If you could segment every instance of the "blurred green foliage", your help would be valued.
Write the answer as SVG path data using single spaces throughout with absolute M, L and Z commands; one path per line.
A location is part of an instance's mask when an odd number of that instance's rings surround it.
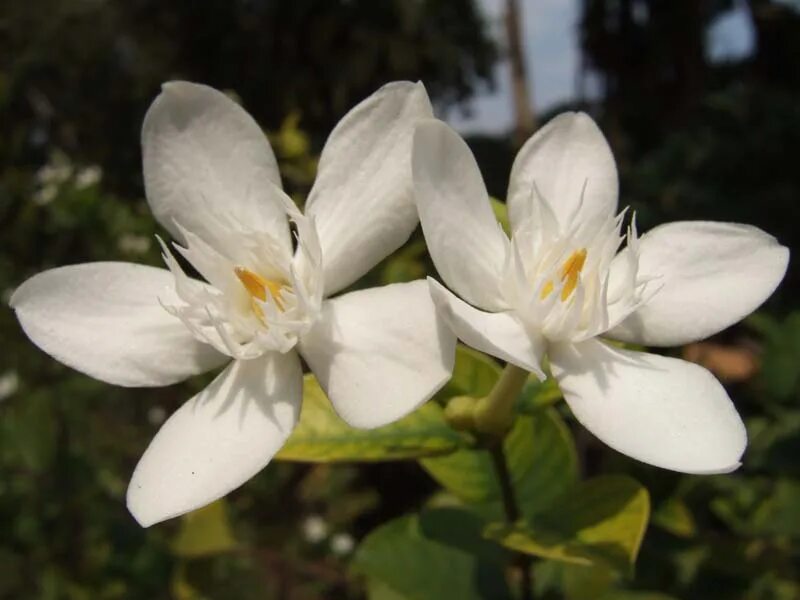
M 388 429 L 395 443 L 387 452 L 382 430 L 358 437 L 335 418 L 319 391 L 310 385 L 302 422 L 283 457 L 222 502 L 149 530 L 139 529 L 124 507 L 125 488 L 134 464 L 165 417 L 208 381 L 204 377 L 164 389 L 128 390 L 97 383 L 56 363 L 25 340 L 10 310 L 0 308 L 0 599 L 368 598 L 375 600 L 514 597 L 504 573 L 510 554 L 485 536 L 537 557 L 533 570 L 537 597 L 602 600 L 792 600 L 800 597 L 800 318 L 797 270 L 791 267 L 787 280 L 766 309 L 718 339 L 733 348 L 753 350 L 761 364 L 757 375 L 728 387 L 747 424 L 750 442 L 743 467 L 734 474 L 705 477 L 679 475 L 640 465 L 600 445 L 574 423 L 553 384 L 529 381 L 518 400 L 519 421 L 506 443 L 511 474 L 519 484 L 525 523 L 510 529 L 499 523 L 499 489 L 481 441 L 448 428 L 441 411 L 452 396 L 486 394 L 499 374 L 494 360 L 461 348 L 453 380 L 421 411 Z M 321 141 L 344 111 L 387 79 L 422 79 L 440 106 L 465 99 L 487 79 L 497 52 L 470 0 L 351 1 L 115 2 L 37 0 L 0 6 L 0 293 L 5 301 L 24 278 L 51 266 L 94 260 L 124 260 L 159 265 L 155 225 L 142 198 L 138 133 L 144 111 L 163 80 L 183 76 L 233 91 L 269 132 L 287 189 L 300 204 L 311 186 Z M 595 109 L 620 161 L 623 204 L 633 204 L 645 229 L 663 220 L 699 218 L 753 222 L 796 248 L 799 180 L 792 149 L 800 140 L 797 57 L 798 17 L 784 2 L 747 1 L 758 36 L 754 56 L 735 64 L 712 64 L 704 57 L 702 37 L 710 21 L 731 2 L 584 1 L 582 25 L 585 63 L 606 82 Z M 419 235 L 368 275 L 364 284 L 411 280 L 435 273 Z M 491 193 L 502 199 L 513 152 L 507 139 L 481 139 L 474 144 Z M 368 451 L 374 461 L 404 457 L 420 460 L 353 466 Z M 352 556 L 348 546 L 353 539 L 363 542 Z M 505 206 L 493 203 L 500 221 Z

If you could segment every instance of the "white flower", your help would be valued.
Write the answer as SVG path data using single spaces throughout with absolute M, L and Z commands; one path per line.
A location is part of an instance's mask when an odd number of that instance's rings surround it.
M 566 400 L 579 421 L 609 446 L 638 460 L 669 469 L 694 473 L 725 472 L 736 468 L 746 445 L 746 431 L 725 390 L 705 368 L 673 358 L 619 349 L 600 340 L 598 336 L 653 346 L 679 345 L 705 338 L 727 327 L 757 308 L 775 289 L 787 269 L 788 250 L 759 229 L 747 225 L 707 222 L 677 222 L 659 227 L 638 239 L 634 226 L 620 237 L 622 215 L 616 216 L 618 184 L 615 162 L 604 137 L 589 116 L 569 113 L 555 118 L 524 145 L 514 162 L 507 199 L 512 232 L 510 241 L 495 221 L 477 165 L 466 144 L 446 125 L 433 119 L 418 125 L 414 140 L 412 165 L 416 199 L 429 251 L 441 277 L 463 300 L 430 279 L 433 297 L 444 318 L 465 343 L 544 377 L 540 365 L 545 352 Z M 626 237 L 626 248 L 616 252 Z
M 410 146 L 414 124 L 432 111 L 422 84 L 389 83 L 352 110 L 334 129 L 322 153 L 317 179 L 302 215 L 281 189 L 276 159 L 262 131 L 245 111 L 222 93 L 202 85 L 177 82 L 166 84 L 146 115 L 142 135 L 146 192 L 153 214 L 183 245 L 176 248 L 206 281 L 186 276 L 166 244 L 161 243 L 169 270 L 112 262 L 75 265 L 44 272 L 23 283 L 10 300 L 24 329 L 34 342 L 61 362 L 106 382 L 126 386 L 163 386 L 230 363 L 206 389 L 187 402 L 164 423 L 135 469 L 128 491 L 128 507 L 137 520 L 146 526 L 203 506 L 242 484 L 267 464 L 298 422 L 302 392 L 301 355 L 313 370 L 341 417 L 356 427 L 375 427 L 397 420 L 427 400 L 450 377 L 455 341 L 451 332 L 439 322 L 425 281 L 374 288 L 327 299 L 356 280 L 405 241 L 417 224 L 410 173 Z M 294 224 L 298 247 L 293 251 L 290 221 Z

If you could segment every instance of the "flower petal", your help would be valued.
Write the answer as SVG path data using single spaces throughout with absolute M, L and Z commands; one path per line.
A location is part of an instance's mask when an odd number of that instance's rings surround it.
M 414 138 L 412 162 L 415 194 L 421 222 L 429 252 L 440 275 L 447 285 L 469 303 L 489 311 L 496 311 L 508 308 L 499 288 L 509 244 L 492 211 L 486 189 L 476 162 L 467 145 L 455 131 L 441 121 L 428 120 L 418 126 Z
M 165 422 L 152 441 L 134 471 L 127 493 L 127 507 L 139 523 L 145 527 L 201 507 L 221 497 L 241 485 L 261 470 L 281 447 L 295 426 L 299 416 L 302 393 L 302 372 L 299 358 L 295 352 L 284 354 L 271 352 L 251 361 L 234 361 L 204 390 L 184 404 Z
M 532 136 L 518 153 L 512 168 L 507 199 L 511 224 L 514 231 L 532 211 L 532 194 L 537 191 L 553 210 L 563 232 L 572 228 L 576 222 L 613 215 L 616 209 L 618 194 L 618 176 L 612 152 L 604 136 L 591 117 L 583 113 L 564 113 L 554 118 Z
M 386 85 L 352 109 L 335 127 L 322 151 L 316 180 L 306 205 L 306 213 L 315 218 L 323 252 L 325 276 L 325 295 L 329 296 L 352 283 L 405 242 L 416 226 L 418 219 L 413 201 L 410 168 L 411 139 L 414 127 L 419 119 L 432 116 L 432 107 L 422 83 L 395 82 Z
M 107 262 L 99 262 L 62 267 L 42 272 L 24 282 L 15 292 L 10 301 L 25 332 L 37 346 L 64 364 L 105 382 L 130 387 L 168 385 L 221 365 L 229 359 L 208 345 L 196 340 L 180 320 L 170 314 L 160 305 L 160 301 L 169 304 L 177 302 L 172 275 L 166 270 L 135 264 Z
M 203 238 L 220 250 L 229 246 L 222 234 L 238 224 L 271 234 L 290 254 L 291 244 L 288 223 L 280 190 L 280 180 L 276 159 L 267 138 L 257 124 L 244 109 L 222 93 L 208 86 L 179 81 L 166 84 L 147 112 L 142 129 L 143 166 L 147 199 L 156 218 L 178 241 L 185 241 L 177 224 Z
M 639 279 L 656 278 L 650 285 L 661 288 L 649 301 L 606 335 L 613 338 L 652 346 L 675 346 L 706 338 L 737 322 L 756 309 L 770 296 L 782 279 L 788 266 L 789 250 L 778 243 L 775 238 L 752 226 L 729 223 L 703 222 L 675 222 L 658 227 L 643 235 L 639 243 Z M 612 263 L 612 278 L 626 266 L 624 250 Z
M 471 347 L 506 361 L 535 374 L 543 380 L 545 376 L 539 364 L 545 347 L 540 335 L 527 330 L 521 322 L 510 312 L 502 312 L 494 313 L 481 311 L 464 302 L 434 280 L 429 278 L 431 295 L 443 320 L 449 325 L 459 339 Z
M 673 358 L 613 348 L 597 340 L 589 340 L 578 344 L 553 344 L 549 350 L 552 371 L 575 417 L 598 438 L 616 450 L 643 462 L 675 471 L 690 473 L 707 473 L 728 472 L 738 467 L 747 442 L 745 428 L 725 390 L 712 374 L 700 366 Z
M 325 302 L 321 317 L 313 329 L 301 340 L 300 351 L 329 397 L 338 414 L 353 427 L 372 428 L 388 424 L 408 414 L 429 399 L 450 377 L 454 362 L 455 337 L 438 318 L 425 280 L 352 292 Z

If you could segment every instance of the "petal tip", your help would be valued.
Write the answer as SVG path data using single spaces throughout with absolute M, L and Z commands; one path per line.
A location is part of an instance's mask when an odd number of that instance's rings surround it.
M 22 285 L 18 286 L 11 294 L 8 300 L 8 305 L 12 310 L 17 311 L 18 309 L 21 296 L 20 292 Z
M 141 490 L 141 486 L 133 483 L 133 480 L 129 485 L 126 497 L 126 507 L 137 523 L 143 528 L 147 528 L 164 520 L 169 517 L 160 517 L 153 511 L 149 508 L 144 500 L 144 496 Z
M 198 91 L 206 89 L 213 89 L 208 86 L 184 80 L 170 80 L 161 84 L 161 95 L 180 97 Z

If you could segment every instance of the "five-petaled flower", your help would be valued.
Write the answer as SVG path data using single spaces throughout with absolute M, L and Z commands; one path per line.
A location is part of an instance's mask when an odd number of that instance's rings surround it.
M 433 297 L 445 320 L 465 343 L 543 377 L 541 362 L 546 353 L 552 372 L 576 418 L 606 444 L 638 460 L 669 469 L 693 473 L 727 472 L 736 468 L 746 445 L 746 431 L 724 388 L 703 367 L 674 358 L 622 349 L 597 338 L 602 337 L 652 346 L 681 345 L 717 333 L 756 309 L 775 289 L 786 271 L 789 253 L 773 237 L 754 227 L 732 223 L 676 222 L 658 227 L 639 238 L 633 225 L 621 236 L 623 214 L 616 215 L 618 184 L 615 162 L 604 136 L 588 115 L 567 113 L 553 119 L 524 145 L 513 164 L 507 201 L 512 234 L 510 241 L 495 220 L 480 172 L 465 142 L 445 124 L 431 119 L 420 124 L 415 134 L 412 159 L 415 194 L 428 249 L 441 278 L 460 298 L 430 279 Z
M 126 386 L 163 386 L 230 363 L 207 388 L 183 405 L 162 426 L 136 468 L 128 490 L 128 506 L 135 518 L 146 526 L 203 506 L 237 487 L 264 467 L 281 447 L 299 419 L 302 390 L 301 354 L 345 421 L 357 427 L 376 427 L 400 418 L 430 398 L 451 375 L 455 338 L 439 321 L 425 281 L 351 292 L 329 300 L 404 243 L 417 224 L 410 172 L 410 149 L 414 125 L 433 113 L 422 84 L 395 83 L 385 86 L 352 110 L 333 130 L 320 158 L 318 174 L 303 215 L 282 190 L 275 155 L 259 127 L 245 111 L 220 92 L 201 85 L 175 81 L 166 85 L 147 113 L 142 132 L 144 175 L 148 202 L 156 218 L 183 245 L 176 248 L 206 281 L 187 277 L 167 245 L 162 243 L 167 270 L 125 263 L 92 263 L 58 268 L 38 274 L 21 285 L 10 300 L 25 331 L 36 344 L 63 363 L 106 382 Z

